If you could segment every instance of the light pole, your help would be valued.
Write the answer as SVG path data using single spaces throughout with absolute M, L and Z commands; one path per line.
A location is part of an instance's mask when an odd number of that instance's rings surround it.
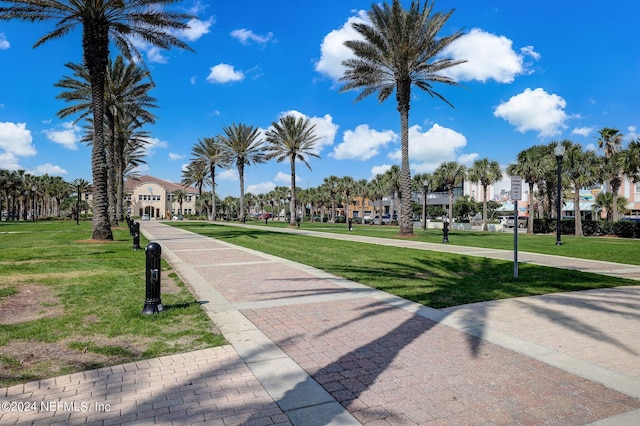
M 423 200 L 422 204 L 423 209 L 422 214 L 422 230 L 426 230 L 427 226 L 426 225 L 426 221 L 427 213 L 426 215 L 427 199 L 428 183 L 425 179 L 425 181 L 423 181 Z
M 79 224 L 79 210 L 81 193 L 80 192 L 80 185 L 77 185 L 77 193 L 76 212 L 76 220 L 78 226 Z
M 554 149 L 557 165 L 557 214 L 556 245 L 561 245 L 561 226 L 562 204 L 562 184 L 561 180 L 562 166 L 563 156 L 565 152 L 564 146 L 560 142 Z

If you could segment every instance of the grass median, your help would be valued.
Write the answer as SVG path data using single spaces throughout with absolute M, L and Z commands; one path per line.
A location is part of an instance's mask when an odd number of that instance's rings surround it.
M 525 230 L 519 229 L 518 234 L 518 246 L 520 251 L 613 262 L 640 265 L 640 241 L 636 239 L 609 237 L 576 237 L 572 235 L 561 235 L 562 245 L 556 245 L 556 234 L 527 234 Z M 451 230 L 448 235 L 449 244 L 463 246 L 513 250 L 514 242 L 514 235 L 512 229 L 505 232 L 485 232 L 477 230 Z M 317 222 L 307 222 L 300 225 L 302 229 L 324 232 L 396 239 L 400 238 L 398 226 L 382 225 L 353 225 L 353 231 L 349 232 L 346 224 L 321 223 Z M 414 231 L 414 240 L 441 244 L 443 236 L 441 229 L 432 229 L 424 230 L 415 226 Z M 246 224 L 270 228 L 289 228 L 288 222 L 274 220 L 265 225 L 263 221 L 251 221 Z
M 234 244 L 299 262 L 407 299 L 430 307 L 441 308 L 483 301 L 570 291 L 639 284 L 635 281 L 576 271 L 526 264 L 519 265 L 519 278 L 514 278 L 513 262 L 461 255 L 330 239 L 270 231 L 268 227 L 254 228 L 242 228 L 199 222 L 173 222 L 172 225 Z
M 145 299 L 145 250 L 134 251 L 127 226 L 113 229 L 115 242 L 97 242 L 89 240 L 92 226 L 89 222 L 55 221 L 43 222 L 1 222 L 0 227 L 0 324 L 0 387 L 84 370 L 220 345 L 225 341 L 193 296 L 167 264 L 163 261 L 162 286 L 163 313 L 154 315 L 141 314 Z M 143 249 L 147 242 L 140 238 Z

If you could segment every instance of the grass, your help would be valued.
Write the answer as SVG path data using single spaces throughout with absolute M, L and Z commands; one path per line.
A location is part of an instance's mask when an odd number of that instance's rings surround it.
M 513 278 L 513 262 L 444 253 L 312 237 L 303 235 L 272 232 L 268 228 L 250 229 L 194 222 L 177 223 L 173 225 L 234 244 L 264 252 L 305 264 L 431 307 L 440 308 L 490 300 L 625 285 L 638 285 L 636 281 L 561 269 L 525 264 L 519 265 L 519 278 Z
M 526 234 L 523 230 L 519 230 L 518 237 L 518 247 L 519 251 L 615 262 L 636 265 L 640 265 L 640 240 L 610 237 L 576 237 L 572 235 L 561 235 L 562 245 L 556 246 L 556 235 Z M 514 235 L 510 232 L 492 232 L 453 230 L 449 232 L 449 243 L 455 245 L 498 249 L 513 250 L 514 244 Z M 310 230 L 333 233 L 358 235 L 385 238 L 400 238 L 398 226 L 354 225 L 354 230 L 349 232 L 346 224 L 316 223 L 303 223 L 300 228 Z M 434 243 L 442 243 L 442 230 L 434 229 L 423 230 L 419 228 L 414 228 L 415 240 Z M 289 227 L 288 223 L 281 221 L 270 221 L 267 226 L 261 221 L 254 221 L 247 224 L 269 227 Z
M 0 310 L 4 310 L 0 323 L 0 387 L 87 369 L 220 345 L 226 343 L 187 288 L 163 260 L 162 297 L 164 312 L 154 315 L 141 314 L 145 299 L 145 251 L 132 249 L 132 240 L 126 227 L 113 228 L 115 242 L 88 241 L 92 231 L 90 222 L 54 221 L 50 222 L 0 222 L 0 269 Z M 141 238 L 141 247 L 148 242 Z

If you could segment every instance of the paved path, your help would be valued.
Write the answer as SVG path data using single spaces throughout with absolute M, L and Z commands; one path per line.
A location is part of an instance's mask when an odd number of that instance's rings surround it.
M 37 403 L 34 412 L 0 411 L 0 424 L 169 424 L 213 424 L 376 425 L 559 424 L 638 425 L 640 416 L 640 286 L 577 292 L 479 303 L 441 310 L 431 309 L 301 265 L 154 222 L 142 222 L 142 230 L 148 238 L 161 243 L 164 257 L 191 288 L 231 345 L 81 373 L 0 389 L 0 403 Z M 640 278 L 640 269 L 628 266 L 520 253 L 521 261 L 587 270 L 611 275 Z M 480 256 L 510 259 L 509 252 L 392 240 L 366 239 L 367 243 L 398 244 L 417 249 L 442 250 Z M 363 237 L 330 235 L 334 238 L 359 239 Z M 283 230 L 287 232 L 310 233 L 303 230 Z

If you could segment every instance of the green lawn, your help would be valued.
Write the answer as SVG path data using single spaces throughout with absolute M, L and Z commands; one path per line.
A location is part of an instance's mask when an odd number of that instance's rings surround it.
M 162 288 L 163 314 L 141 315 L 145 299 L 145 251 L 132 249 L 132 240 L 126 227 L 114 228 L 115 241 L 99 243 L 87 240 L 91 237 L 91 222 L 82 222 L 78 227 L 74 221 L 34 222 L 0 222 L 0 311 L 0 386 L 4 386 L 97 367 L 220 345 L 226 343 L 193 296 L 165 263 L 163 267 Z M 148 243 L 141 238 L 141 247 Z
M 451 254 L 321 238 L 270 231 L 271 225 L 257 229 L 240 228 L 201 222 L 173 222 L 172 225 L 228 242 L 306 264 L 434 308 L 441 308 L 469 303 L 522 296 L 626 285 L 637 285 L 639 282 L 604 276 L 526 264 L 519 265 L 519 278 L 513 278 L 513 262 Z M 387 228 L 365 227 L 371 235 L 381 232 L 394 232 Z M 317 224 L 321 227 L 332 228 L 331 226 Z
M 572 235 L 561 235 L 562 245 L 556 246 L 556 235 L 528 235 L 521 229 L 518 234 L 518 247 L 519 251 L 581 258 L 585 259 L 609 261 L 636 265 L 640 265 L 640 240 L 610 237 L 576 237 Z M 514 234 L 509 232 L 455 231 L 449 231 L 449 244 L 476 247 L 513 250 L 514 246 Z M 317 231 L 344 234 L 349 234 L 386 238 L 400 238 L 398 226 L 360 225 L 354 224 L 354 230 L 349 232 L 346 224 L 316 223 L 302 223 L 300 228 Z M 414 228 L 415 240 L 436 243 L 442 242 L 442 230 Z M 263 221 L 253 221 L 246 224 L 262 226 L 266 228 L 275 227 L 289 227 L 288 223 L 281 221 L 270 221 L 266 227 Z

